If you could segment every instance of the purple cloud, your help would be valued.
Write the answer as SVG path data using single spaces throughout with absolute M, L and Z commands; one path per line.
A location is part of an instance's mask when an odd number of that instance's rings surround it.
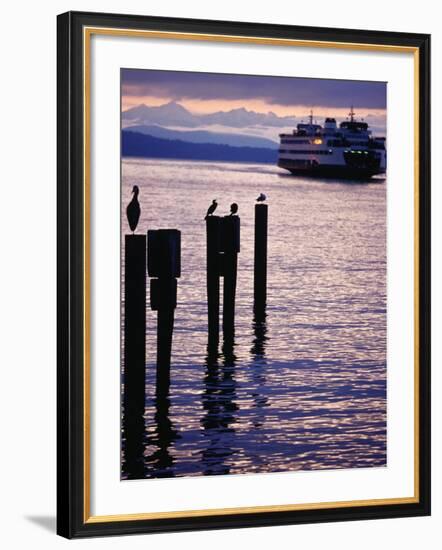
M 354 105 L 356 109 L 386 109 L 386 82 L 381 82 L 283 77 L 186 72 L 131 69 L 121 69 L 122 87 L 123 96 L 143 96 L 166 97 L 176 101 L 189 99 L 206 100 L 245 100 L 260 99 L 270 104 L 289 105 L 309 105 L 340 108 Z

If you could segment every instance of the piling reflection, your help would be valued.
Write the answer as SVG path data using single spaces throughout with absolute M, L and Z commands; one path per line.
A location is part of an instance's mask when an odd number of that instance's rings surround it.
M 170 409 L 171 403 L 168 395 L 162 395 L 150 400 L 146 404 L 146 410 L 140 408 L 134 413 L 132 406 L 130 415 L 124 415 L 122 438 L 122 477 L 129 480 L 133 479 L 170 477 L 174 477 L 174 459 L 170 449 L 180 436 L 174 427 L 170 417 Z
M 255 315 L 253 322 L 253 331 L 254 337 L 251 348 L 250 352 L 253 359 L 260 362 L 265 360 L 265 353 L 266 345 L 268 340 L 267 333 L 266 312 L 265 314 L 265 310 L 260 316 Z
M 154 411 L 154 415 L 152 424 L 147 426 L 146 437 L 145 467 L 150 477 L 174 477 L 174 472 L 173 468 L 174 462 L 174 458 L 170 451 L 173 444 L 180 437 L 177 431 L 174 427 L 170 417 L 170 406 L 171 404 L 169 396 L 158 396 L 152 400 Z
M 250 351 L 253 363 L 252 375 L 253 385 L 254 389 L 252 393 L 254 404 L 257 409 L 261 409 L 268 406 L 268 398 L 263 393 L 263 389 L 266 383 L 266 369 L 267 363 L 265 355 L 268 340 L 267 331 L 266 314 L 265 309 L 260 316 L 255 315 L 253 322 L 253 333 L 254 337 Z M 254 427 L 259 428 L 263 425 L 264 421 L 261 414 L 258 414 L 253 422 Z
M 236 421 L 236 413 L 238 409 L 236 392 L 235 369 L 236 357 L 234 353 L 234 341 L 229 339 L 228 344 L 224 343 L 221 353 L 214 352 L 213 348 L 208 347 L 205 368 L 204 389 L 202 397 L 202 404 L 205 412 L 201 420 L 203 437 L 207 440 L 207 445 L 202 452 L 203 475 L 220 475 L 230 473 L 231 459 L 236 452 L 232 445 L 234 440 L 235 430 L 233 426 Z
M 130 411 L 131 413 L 124 416 L 122 439 L 123 454 L 122 467 L 122 476 L 126 479 L 137 479 L 145 477 L 144 456 L 145 445 L 144 442 L 145 429 L 144 410 L 144 405 L 140 403 L 137 411 Z

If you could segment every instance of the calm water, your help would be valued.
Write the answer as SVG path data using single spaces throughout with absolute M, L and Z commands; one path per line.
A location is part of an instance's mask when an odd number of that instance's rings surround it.
M 170 397 L 158 403 L 155 398 L 156 313 L 147 308 L 147 357 L 145 425 L 141 451 L 143 458 L 136 467 L 125 459 L 123 438 L 122 478 L 185 476 L 384 466 L 386 459 L 386 181 L 382 180 L 364 183 L 304 179 L 291 176 L 270 165 L 125 159 L 123 163 L 122 210 L 122 233 L 129 233 L 124 211 L 134 185 L 139 185 L 142 213 L 137 233 L 157 228 L 176 228 L 182 231 L 182 275 L 179 280 L 173 344 Z M 241 221 L 241 251 L 239 255 L 235 346 L 208 360 L 205 261 L 205 212 L 213 198 L 218 198 L 218 215 L 228 214 L 231 202 L 238 202 Z M 267 316 L 265 322 L 253 323 L 253 256 L 254 200 L 261 191 L 267 194 L 269 207 L 268 277 Z

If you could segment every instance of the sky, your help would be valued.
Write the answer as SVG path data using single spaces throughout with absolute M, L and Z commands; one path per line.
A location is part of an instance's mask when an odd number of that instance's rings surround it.
M 276 131 L 274 126 L 279 126 L 279 130 L 291 130 L 294 116 L 298 122 L 306 120 L 311 108 L 318 123 L 322 123 L 325 116 L 335 117 L 338 121 L 345 120 L 352 104 L 358 117 L 367 121 L 377 134 L 385 133 L 386 123 L 386 82 L 377 82 L 240 75 L 135 69 L 122 69 L 121 76 L 123 121 L 125 111 L 142 104 L 152 107 L 156 107 L 170 103 L 177 103 L 196 116 L 241 109 L 263 114 L 274 113 L 272 130 L 263 117 L 250 124 L 250 118 L 244 117 L 243 127 L 239 121 L 230 130 L 237 132 L 245 132 L 269 136 Z M 201 128 L 210 129 L 210 124 L 207 124 L 208 117 L 202 117 Z M 229 131 L 229 123 L 223 121 L 221 129 Z M 220 130 L 219 123 L 216 130 Z

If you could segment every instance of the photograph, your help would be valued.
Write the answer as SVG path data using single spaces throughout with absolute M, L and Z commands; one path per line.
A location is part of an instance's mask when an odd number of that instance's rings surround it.
M 125 68 L 120 69 L 121 113 L 120 319 L 121 333 L 121 480 L 294 472 L 388 467 L 387 414 L 387 82 Z

